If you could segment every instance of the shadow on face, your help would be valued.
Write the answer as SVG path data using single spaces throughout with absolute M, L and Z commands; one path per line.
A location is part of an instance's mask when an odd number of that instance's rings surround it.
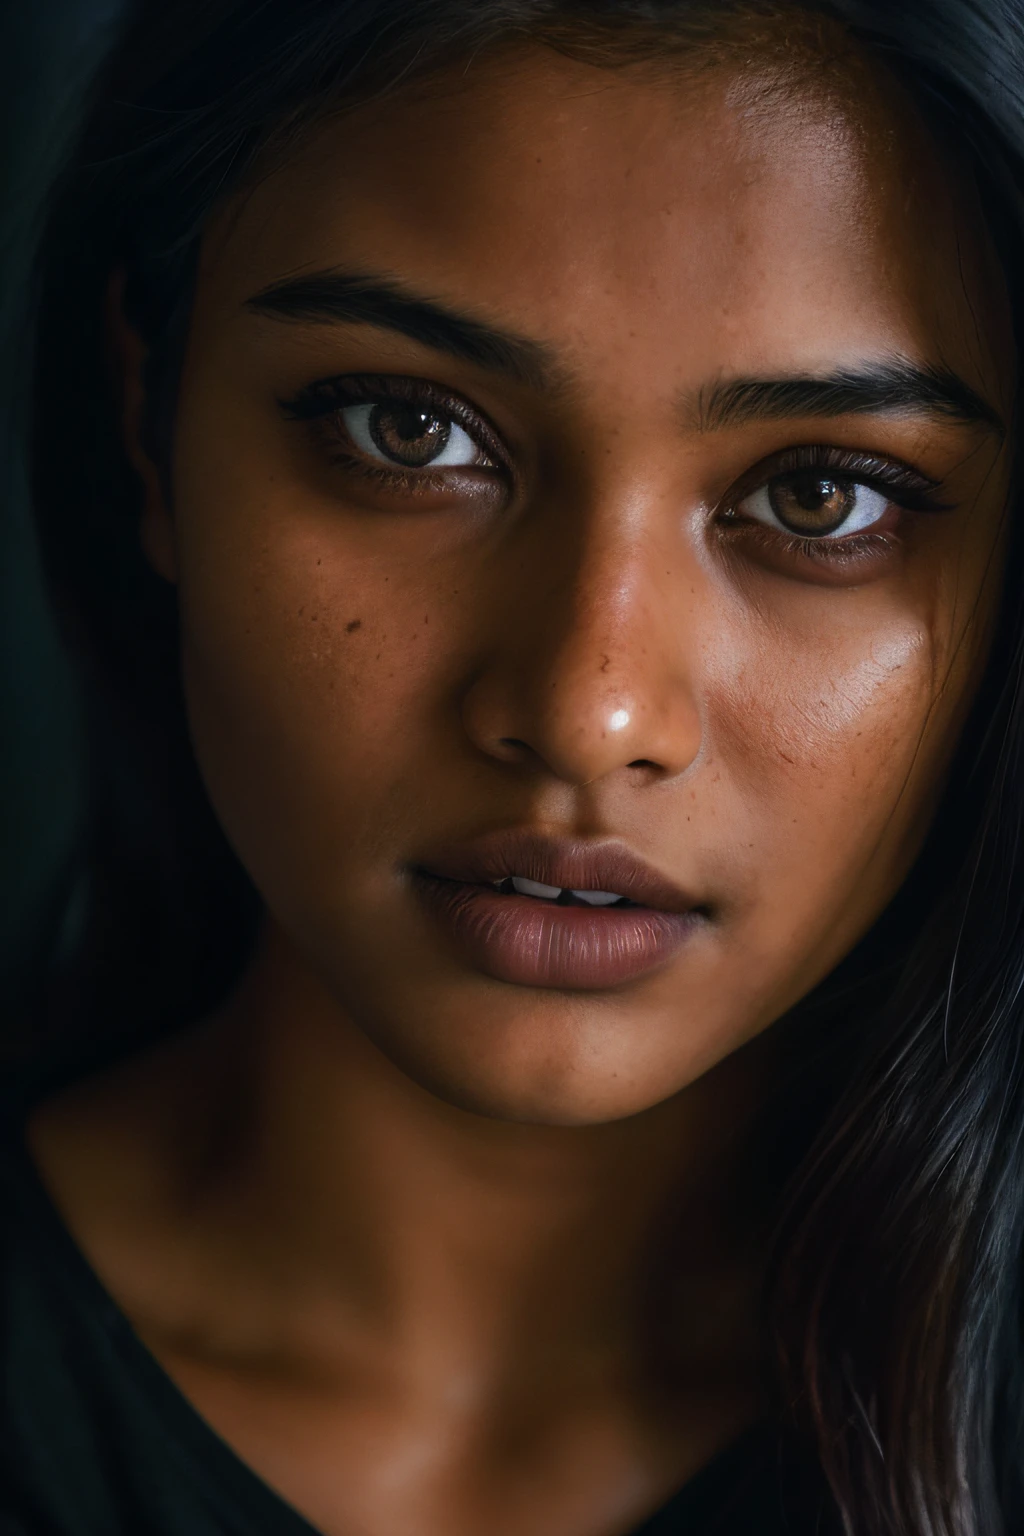
M 999 598 L 1010 378 L 1005 295 L 969 183 L 948 166 L 894 83 L 852 51 L 827 70 L 601 68 L 525 44 L 332 120 L 215 221 L 206 238 L 181 389 L 170 509 L 150 476 L 144 537 L 153 563 L 180 586 L 187 697 L 197 753 L 218 815 L 267 902 L 276 943 L 321 979 L 343 1028 L 360 1030 L 408 1075 L 449 1101 L 496 1116 L 565 1125 L 616 1119 L 664 1101 L 775 1021 L 838 963 L 885 908 L 918 853 L 985 659 Z

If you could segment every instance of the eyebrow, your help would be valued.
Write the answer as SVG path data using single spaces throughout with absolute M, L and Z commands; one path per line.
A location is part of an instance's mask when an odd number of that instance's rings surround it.
M 795 376 L 772 379 L 740 378 L 724 381 L 698 393 L 691 413 L 700 431 L 715 431 L 729 426 L 805 416 L 832 417 L 847 414 L 910 412 L 986 427 L 1003 438 L 1007 429 L 998 413 L 956 373 L 943 367 L 918 366 L 900 357 L 859 368 L 837 371 L 821 376 Z
M 361 323 L 395 331 L 427 347 L 500 374 L 539 392 L 552 392 L 567 382 L 567 373 L 556 361 L 554 351 L 544 344 L 456 312 L 439 301 L 411 292 L 402 283 L 385 276 L 325 270 L 271 284 L 245 301 L 246 309 L 289 321 L 333 324 Z
M 567 389 L 573 378 L 548 345 L 463 314 L 430 297 L 411 291 L 403 282 L 385 274 L 350 272 L 332 268 L 274 282 L 244 301 L 248 310 L 287 321 L 323 324 L 366 324 L 397 332 L 422 345 L 499 374 L 540 393 Z M 907 411 L 988 428 L 1003 438 L 1007 430 L 998 413 L 956 373 L 944 367 L 917 365 L 898 357 L 863 367 L 816 376 L 787 376 L 770 379 L 743 377 L 722 381 L 698 391 L 687 414 L 702 433 L 756 422 L 792 418 Z

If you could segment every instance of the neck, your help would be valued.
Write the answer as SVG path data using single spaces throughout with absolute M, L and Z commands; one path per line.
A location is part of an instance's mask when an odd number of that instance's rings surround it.
M 103 1162 L 90 1171 L 78 1148 L 72 1161 L 95 1189 L 129 1183 L 142 1224 L 162 1220 L 177 1267 L 166 1289 L 178 1307 L 185 1272 L 194 1276 L 195 1314 L 202 1332 L 209 1296 L 243 1296 L 264 1332 L 266 1316 L 285 1317 L 284 1331 L 319 1362 L 370 1350 L 376 1368 L 399 1370 L 408 1379 L 473 1381 L 473 1395 L 529 1393 L 539 1380 L 679 1375 L 751 1381 L 758 1372 L 756 1192 L 746 1170 L 750 1126 L 762 1099 L 770 1051 L 756 1040 L 667 1102 L 614 1124 L 571 1127 L 499 1122 L 447 1104 L 409 1079 L 346 1017 L 285 938 L 271 928 L 236 994 L 218 1014 L 157 1052 L 124 1065 L 116 1081 L 85 1105 L 86 1122 L 102 1127 Z M 184 1232 L 199 1260 L 178 1262 Z M 43 1114 L 40 1161 L 51 1164 Z
M 226 1224 L 257 1251 L 272 1233 L 272 1269 L 349 1317 L 354 1313 L 408 1359 L 419 1353 L 523 1358 L 524 1351 L 636 1350 L 638 1329 L 648 1334 L 660 1292 L 677 1347 L 709 1346 L 712 1320 L 722 1322 L 723 1340 L 750 1339 L 735 1310 L 750 1312 L 754 1265 L 744 1168 L 746 1138 L 764 1068 L 742 1051 L 671 1100 L 630 1119 L 597 1126 L 559 1127 L 500 1122 L 449 1105 L 410 1080 L 345 1017 L 286 940 L 271 929 L 236 996 L 185 1047 L 179 1060 L 194 1130 L 187 1146 L 186 1185 L 222 1230 Z M 182 1147 L 181 1122 L 168 1127 L 168 1145 Z

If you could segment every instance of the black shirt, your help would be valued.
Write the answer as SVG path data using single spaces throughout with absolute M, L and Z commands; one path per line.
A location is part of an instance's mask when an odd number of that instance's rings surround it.
M 7 1112 L 0 1124 L 0 1536 L 318 1536 L 313 1527 L 255 1474 L 196 1412 L 140 1340 L 76 1245 L 36 1174 L 22 1136 L 22 1114 Z M 819 1536 L 819 1497 L 780 1452 L 778 1439 L 767 1427 L 750 1431 L 721 1453 L 631 1536 Z

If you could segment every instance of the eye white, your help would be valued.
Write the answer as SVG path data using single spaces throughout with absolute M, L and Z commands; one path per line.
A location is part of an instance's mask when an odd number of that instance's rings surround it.
M 806 538 L 834 538 L 859 532 L 871 527 L 883 517 L 890 504 L 889 497 L 861 483 L 849 482 L 853 495 L 853 506 L 844 521 L 827 535 L 807 533 Z M 772 508 L 769 495 L 769 485 L 767 482 L 738 504 L 736 510 L 744 516 L 758 521 L 791 535 L 796 531 L 781 521 Z
M 378 401 L 347 406 L 340 413 L 346 431 L 360 451 L 379 462 L 394 466 L 401 466 L 401 461 L 382 451 L 373 437 L 370 426 L 372 414 L 378 407 Z M 482 455 L 479 447 L 465 430 L 455 422 L 451 422 L 447 440 L 437 454 L 423 468 L 471 466 L 480 462 Z

